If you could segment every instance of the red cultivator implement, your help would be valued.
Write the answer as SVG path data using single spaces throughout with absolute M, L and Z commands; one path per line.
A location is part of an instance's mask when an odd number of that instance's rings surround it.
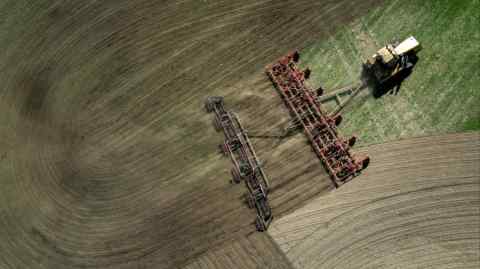
M 299 70 L 297 63 L 300 57 L 299 52 L 294 52 L 282 58 L 276 63 L 267 67 L 266 71 L 271 80 L 281 95 L 295 120 L 300 123 L 315 152 L 322 162 L 330 175 L 333 183 L 337 187 L 347 182 L 357 175 L 360 171 L 368 166 L 370 157 L 354 158 L 349 150 L 354 144 L 357 138 L 353 137 L 347 140 L 340 138 L 336 128 L 342 120 L 341 115 L 337 114 L 333 116 L 329 116 L 322 108 L 318 99 L 323 92 L 321 88 L 314 93 L 305 83 L 311 72 L 308 68 L 304 71 Z

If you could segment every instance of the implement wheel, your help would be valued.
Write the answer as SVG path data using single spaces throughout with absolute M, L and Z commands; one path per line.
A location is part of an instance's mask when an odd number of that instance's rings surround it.
M 255 207 L 255 203 L 253 199 L 249 193 L 246 193 L 245 196 L 246 202 L 249 208 L 253 208 Z
M 356 136 L 352 136 L 348 141 L 348 143 L 349 147 L 353 147 L 355 144 L 357 140 Z
M 292 58 L 293 62 L 297 63 L 299 61 L 300 57 L 300 53 L 297 51 L 296 51 L 292 54 Z
M 209 113 L 214 111 L 214 107 L 216 104 L 223 105 L 223 97 L 219 96 L 208 96 L 205 102 L 205 108 L 208 113 L 209 111 Z
M 233 182 L 237 184 L 241 182 L 241 178 L 242 179 L 238 170 L 235 166 L 234 168 L 231 169 L 232 178 Z
M 213 125 L 216 131 L 219 132 L 222 130 L 222 126 L 220 122 L 217 117 L 214 117 L 213 121 Z
M 366 169 L 368 166 L 370 162 L 370 158 L 368 157 L 367 157 L 363 159 L 362 164 L 362 169 Z
M 205 103 L 205 108 L 206 112 L 211 113 L 213 110 L 213 105 L 208 98 Z
M 256 227 L 257 231 L 262 232 L 264 232 L 266 229 L 265 225 L 264 225 L 259 216 L 257 216 L 255 224 L 256 224 Z
M 335 126 L 339 126 L 342 122 L 343 121 L 343 117 L 339 114 L 337 115 L 333 118 L 335 125 Z

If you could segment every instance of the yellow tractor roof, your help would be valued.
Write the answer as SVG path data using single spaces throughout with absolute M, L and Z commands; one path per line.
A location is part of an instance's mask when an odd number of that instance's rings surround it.
M 389 45 L 387 45 L 387 46 L 380 49 L 377 53 L 377 54 L 381 56 L 384 63 L 388 63 L 392 61 L 395 57 L 396 56 L 392 53 L 393 51 L 393 46 Z

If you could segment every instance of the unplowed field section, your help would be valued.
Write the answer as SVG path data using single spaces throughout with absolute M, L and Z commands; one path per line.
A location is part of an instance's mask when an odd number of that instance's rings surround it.
M 129 0 L 103 1 L 1 0 L 0 8 L 0 268 L 177 268 L 187 265 L 207 251 L 246 236 L 254 230 L 252 223 L 255 214 L 242 203 L 244 187 L 229 185 L 231 163 L 214 152 L 223 138 L 212 130 L 211 117 L 202 108 L 206 95 L 223 95 L 249 129 L 273 129 L 290 118 L 263 72 L 264 67 L 291 49 L 304 46 L 309 40 L 320 39 L 363 14 L 382 1 L 295 0 L 277 1 L 237 0 L 209 1 L 191 0 L 175 1 Z M 253 141 L 271 179 L 274 215 L 285 214 L 329 187 L 328 178 L 323 177 L 321 168 L 302 136 L 284 141 Z M 265 250 L 280 255 L 277 250 Z
M 373 162 L 363 175 L 329 195 L 316 199 L 304 207 L 274 222 L 269 232 L 296 268 L 308 269 L 329 268 L 480 268 L 480 133 L 469 133 L 411 139 L 368 147 L 364 149 L 372 158 Z

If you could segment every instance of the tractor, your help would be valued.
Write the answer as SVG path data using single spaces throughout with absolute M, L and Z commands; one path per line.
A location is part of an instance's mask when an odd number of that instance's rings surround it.
M 379 50 L 363 64 L 364 73 L 368 83 L 372 85 L 374 90 L 374 95 L 378 95 L 378 91 L 383 91 L 392 84 L 398 84 L 402 82 L 404 78 L 409 75 L 411 71 L 418 59 L 417 54 L 422 48 L 419 42 L 412 36 L 401 42 L 394 42 L 385 46 Z

